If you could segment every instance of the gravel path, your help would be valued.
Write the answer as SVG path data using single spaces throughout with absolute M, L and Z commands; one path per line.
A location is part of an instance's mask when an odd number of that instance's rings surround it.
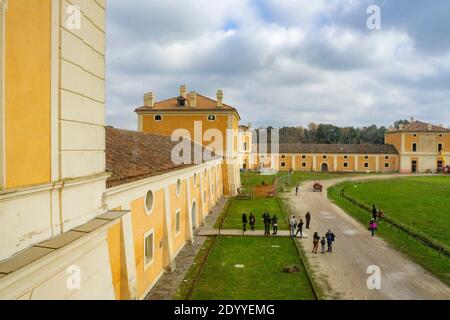
M 332 254 L 311 254 L 312 244 L 310 239 L 301 241 L 313 271 L 317 274 L 321 286 L 325 288 L 325 296 L 330 299 L 450 299 L 450 288 L 408 258 L 391 247 L 382 239 L 378 237 L 372 238 L 366 228 L 347 214 L 327 198 L 326 188 L 346 179 L 330 180 L 321 182 L 324 187 L 324 193 L 312 193 L 313 182 L 308 182 L 302 185 L 300 195 L 297 197 L 291 193 L 288 195 L 289 201 L 295 213 L 304 216 L 308 210 L 312 215 L 311 229 L 309 231 L 310 236 L 316 231 L 323 236 L 329 228 L 335 233 L 336 237 Z M 381 271 L 381 289 L 368 290 L 367 285 L 367 280 L 370 274 L 366 273 L 368 266 L 377 265 Z M 353 180 L 384 179 L 401 177 L 397 175 L 349 178 Z

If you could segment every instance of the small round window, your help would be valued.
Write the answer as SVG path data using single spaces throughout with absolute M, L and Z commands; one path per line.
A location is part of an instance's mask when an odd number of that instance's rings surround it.
M 161 121 L 162 120 L 162 116 L 161 115 L 157 115 L 154 117 L 155 121 Z
M 181 181 L 179 178 L 177 181 L 176 192 L 177 192 L 177 196 L 180 196 L 181 190 Z
M 148 191 L 146 195 L 145 202 L 145 208 L 147 213 L 150 213 L 152 211 L 154 203 L 154 195 L 152 191 Z
M 214 115 L 209 115 L 208 118 L 209 121 L 215 121 L 216 120 L 216 116 Z

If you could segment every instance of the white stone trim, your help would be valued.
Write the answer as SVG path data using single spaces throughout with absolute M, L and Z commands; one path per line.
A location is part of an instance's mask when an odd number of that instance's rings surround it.
M 124 239 L 125 258 L 128 278 L 128 282 L 130 297 L 130 299 L 137 299 L 137 283 L 136 272 L 134 240 L 132 225 L 132 220 L 131 213 L 122 216 L 123 235 Z
M 172 236 L 171 209 L 170 196 L 169 187 L 165 185 L 164 189 L 164 193 L 165 213 L 165 224 L 166 230 L 165 234 L 166 236 L 164 240 L 165 244 L 166 246 L 167 244 L 168 253 L 168 257 L 169 261 L 167 261 L 169 270 L 173 270 L 174 266 L 174 250 Z

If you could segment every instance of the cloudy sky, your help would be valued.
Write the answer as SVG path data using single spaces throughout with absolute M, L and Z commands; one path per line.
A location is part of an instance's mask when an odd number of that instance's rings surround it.
M 135 129 L 137 121 L 133 110 L 142 104 L 142 97 L 145 92 L 154 91 L 158 100 L 178 95 L 179 84 L 186 84 L 189 89 L 213 97 L 219 88 L 224 90 L 225 102 L 238 108 L 244 124 L 250 122 L 255 126 L 306 125 L 311 122 L 359 126 L 374 124 L 386 126 L 399 119 L 409 117 L 450 126 L 450 4 L 448 0 L 413 1 L 403 0 L 205 0 L 110 0 L 108 4 L 107 67 L 107 123 L 117 127 Z M 367 9 L 373 3 L 381 8 L 381 30 L 369 30 L 366 23 L 368 16 Z

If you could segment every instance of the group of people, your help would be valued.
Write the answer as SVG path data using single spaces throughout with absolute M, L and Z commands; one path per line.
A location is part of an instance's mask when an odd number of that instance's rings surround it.
M 293 237 L 297 237 L 298 234 L 300 234 L 300 238 L 304 237 L 303 236 L 303 227 L 304 223 L 302 218 L 297 224 L 296 218 L 294 215 L 290 220 L 289 222 L 290 226 L 290 236 Z M 311 216 L 310 212 L 307 212 L 305 216 L 306 228 L 306 229 L 310 229 Z
M 376 206 L 374 205 L 373 204 L 372 211 L 372 217 L 370 221 L 369 222 L 369 226 L 368 230 L 371 232 L 372 238 L 375 234 L 375 233 L 378 229 L 378 225 L 384 217 L 384 212 L 380 210 L 377 210 Z
M 313 253 L 317 254 L 319 246 L 319 242 L 321 245 L 321 253 L 324 254 L 327 252 L 332 253 L 333 247 L 333 243 L 335 240 L 335 235 L 331 230 L 327 230 L 329 231 L 325 234 L 325 236 L 320 237 L 318 233 L 319 232 L 315 232 L 313 236 L 313 248 L 312 253 Z
M 265 211 L 262 216 L 264 225 L 264 231 L 265 229 L 264 235 L 269 236 L 272 228 L 273 232 L 272 231 L 272 235 L 276 235 L 278 231 L 278 219 L 276 215 L 275 214 L 271 217 L 270 213 L 266 211 Z M 247 217 L 246 213 L 243 213 L 242 216 L 243 232 L 247 232 L 247 224 L 249 223 L 251 231 L 255 231 L 256 218 L 252 211 L 247 219 Z

